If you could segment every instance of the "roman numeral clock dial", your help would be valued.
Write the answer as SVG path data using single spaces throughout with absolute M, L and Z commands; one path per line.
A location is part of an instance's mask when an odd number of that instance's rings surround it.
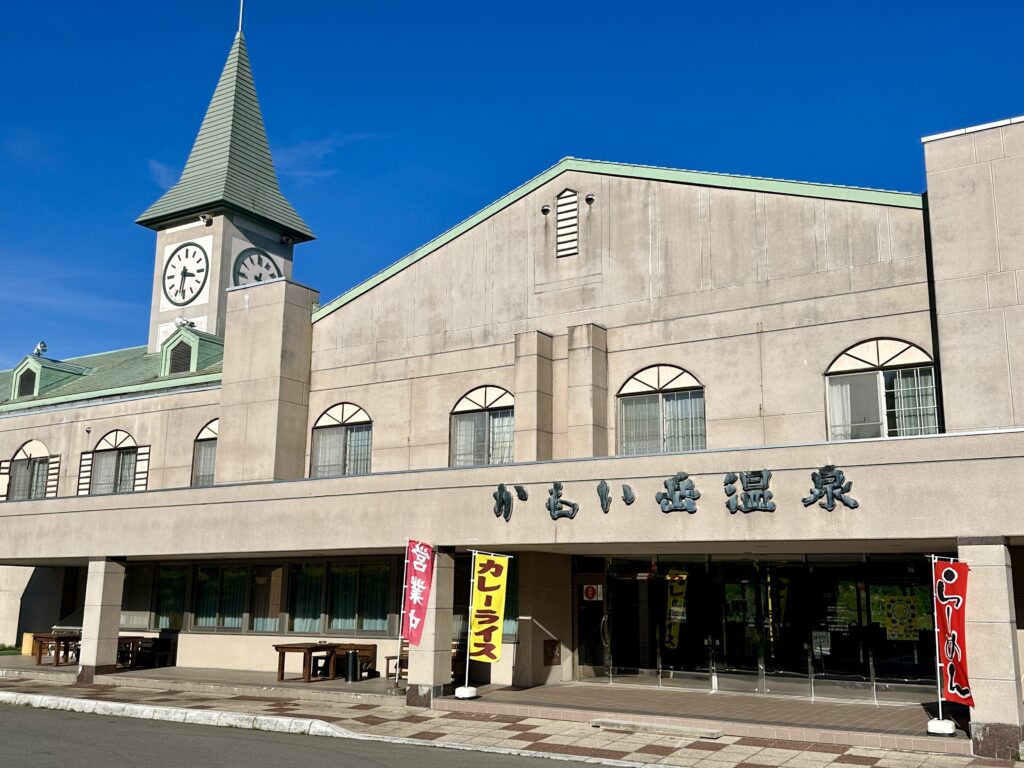
M 209 260 L 203 248 L 194 243 L 185 243 L 176 248 L 165 264 L 162 281 L 162 286 L 165 297 L 175 306 L 184 306 L 192 302 L 202 290 L 208 278 Z

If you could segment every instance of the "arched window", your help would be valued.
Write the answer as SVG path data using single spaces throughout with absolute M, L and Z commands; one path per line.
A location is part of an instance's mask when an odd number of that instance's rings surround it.
M 132 435 L 122 430 L 115 430 L 104 435 L 97 444 L 94 452 L 83 456 L 83 471 L 85 470 L 86 456 L 90 459 L 88 478 L 88 495 L 119 493 L 129 493 L 136 490 L 136 474 L 140 450 Z M 148 447 L 146 453 L 148 466 Z
M 678 367 L 669 365 L 656 365 L 644 369 L 629 378 L 618 392 L 618 438 L 620 455 L 683 452 L 706 448 L 706 430 L 703 386 L 693 375 Z
M 215 419 L 208 423 L 199 433 L 194 442 L 194 451 L 191 487 L 205 487 L 214 485 L 217 442 L 219 431 L 219 420 Z
M 841 440 L 933 434 L 938 433 L 938 411 L 933 360 L 923 349 L 903 340 L 891 338 L 880 338 L 857 344 L 840 354 L 826 370 L 828 410 L 828 432 L 830 440 Z
M 40 440 L 32 440 L 22 445 L 10 460 L 0 462 L 0 481 L 7 479 L 6 495 L 0 497 L 10 501 L 28 500 L 56 497 L 60 456 L 51 456 L 46 446 Z M 0 494 L 4 491 L 0 485 Z
M 316 478 L 366 474 L 370 473 L 372 440 L 372 420 L 362 408 L 352 403 L 340 403 L 328 409 L 315 422 L 312 435 L 310 476 Z
M 450 467 L 468 467 L 511 463 L 514 459 L 514 396 L 505 389 L 495 386 L 481 386 L 469 392 L 458 401 L 451 414 L 450 440 Z

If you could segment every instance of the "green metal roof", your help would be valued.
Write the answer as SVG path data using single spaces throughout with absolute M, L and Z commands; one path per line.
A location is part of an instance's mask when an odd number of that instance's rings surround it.
M 179 181 L 137 219 L 136 223 L 153 228 L 187 216 L 221 208 L 235 210 L 283 228 L 299 242 L 314 239 L 312 232 L 280 191 L 261 114 L 243 34 L 238 31 L 208 109 Z
M 160 377 L 160 353 L 149 354 L 145 345 L 121 350 L 73 358 L 61 362 L 67 367 L 74 367 L 86 373 L 71 377 L 46 391 L 43 395 L 10 400 L 12 370 L 0 371 L 0 413 L 66 402 L 201 384 L 221 380 L 222 358 L 212 362 L 203 370 Z
M 724 174 L 590 160 L 567 157 L 540 174 L 401 259 L 324 305 L 313 314 L 313 322 L 318 321 L 416 262 L 563 173 L 570 171 L 631 178 L 734 189 L 917 209 L 923 208 L 921 194 L 738 175 Z

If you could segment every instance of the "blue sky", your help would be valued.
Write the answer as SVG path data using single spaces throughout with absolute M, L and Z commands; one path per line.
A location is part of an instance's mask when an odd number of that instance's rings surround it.
M 296 249 L 296 279 L 319 289 L 325 302 L 568 155 L 597 159 L 914 191 L 924 190 L 921 136 L 1024 113 L 1024 87 L 1019 56 L 1024 2 L 705 3 L 659 2 L 373 3 L 247 0 L 245 29 L 257 87 L 283 191 L 319 238 Z M 173 3 L 15 3 L 5 8 L 0 38 L 0 266 L 0 368 L 9 367 L 43 338 L 56 359 L 146 343 L 155 236 L 132 222 L 175 178 L 183 165 L 229 49 L 238 17 L 235 0 L 177 0 Z

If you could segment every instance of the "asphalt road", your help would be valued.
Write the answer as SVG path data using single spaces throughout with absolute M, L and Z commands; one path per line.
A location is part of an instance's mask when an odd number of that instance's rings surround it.
M 0 768 L 270 768 L 480 768 L 552 768 L 553 763 L 544 759 L 323 737 L 315 737 L 84 714 L 0 705 Z

